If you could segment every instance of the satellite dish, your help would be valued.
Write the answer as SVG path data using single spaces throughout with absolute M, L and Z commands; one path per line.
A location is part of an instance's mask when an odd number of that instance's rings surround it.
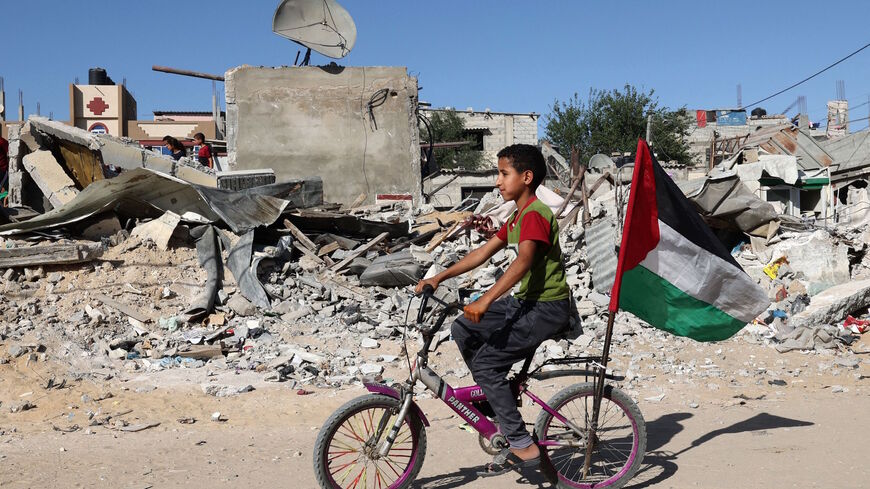
M 302 64 L 306 64 L 312 50 L 328 57 L 337 59 L 346 56 L 354 46 L 357 34 L 356 26 L 348 11 L 334 0 L 282 0 L 276 9 L 274 14 L 272 28 L 274 33 L 298 43 L 309 49 Z
M 609 168 L 614 166 L 613 160 L 609 157 L 601 153 L 593 155 L 590 159 L 589 164 L 589 168 L 596 169 L 602 169 Z

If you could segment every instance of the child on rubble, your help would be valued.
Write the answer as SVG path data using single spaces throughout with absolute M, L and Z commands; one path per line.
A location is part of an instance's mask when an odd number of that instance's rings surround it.
M 516 252 L 516 257 L 504 273 L 489 290 L 478 299 L 464 308 L 464 315 L 457 318 L 452 327 L 452 335 L 475 380 L 483 390 L 498 420 L 500 429 L 510 445 L 478 474 L 484 477 L 497 475 L 516 469 L 537 467 L 540 462 L 540 451 L 527 430 L 506 376 L 513 364 L 533 354 L 541 343 L 565 330 L 569 321 L 570 293 L 561 259 L 558 224 L 550 208 L 536 198 L 535 191 L 545 177 L 546 165 L 542 153 L 532 145 L 516 144 L 502 149 L 498 154 L 498 174 L 496 185 L 504 200 L 513 200 L 518 208 L 493 238 L 435 277 L 420 281 L 415 288 L 418 294 L 428 285 L 436 289 L 441 282 L 478 267 L 500 250 L 508 246 Z M 502 297 L 519 283 L 519 289 L 511 296 Z
M 200 164 L 207 167 L 212 168 L 214 167 L 211 149 L 206 143 L 204 133 L 199 132 L 194 135 L 194 144 L 200 146 L 197 157 Z
M 185 149 L 182 143 L 175 138 L 171 136 L 167 135 L 163 139 L 164 144 L 171 153 L 170 155 L 176 162 L 186 155 Z

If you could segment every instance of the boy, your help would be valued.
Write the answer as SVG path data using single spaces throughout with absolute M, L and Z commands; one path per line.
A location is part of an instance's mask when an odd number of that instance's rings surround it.
M 194 144 L 200 146 L 197 157 L 200 164 L 209 168 L 213 168 L 213 159 L 210 147 L 205 143 L 205 137 L 203 133 L 199 132 L 194 135 Z
M 510 443 L 510 449 L 501 454 L 479 474 L 483 476 L 497 475 L 517 468 L 536 467 L 540 461 L 540 452 L 528 432 L 516 405 L 516 399 L 506 378 L 511 366 L 532 354 L 542 342 L 565 330 L 569 320 L 569 292 L 562 263 L 557 220 L 550 209 L 536 198 L 535 191 L 545 177 L 546 165 L 541 152 L 532 145 L 515 144 L 498 152 L 498 175 L 496 185 L 505 200 L 514 200 L 518 209 L 493 238 L 435 277 L 419 282 L 415 290 L 420 293 L 426 284 L 436 288 L 442 281 L 474 269 L 506 246 L 516 251 L 516 257 L 505 272 L 490 289 L 477 300 L 464 308 L 464 314 L 455 321 L 452 327 L 452 335 L 475 380 L 482 388 L 498 420 L 500 429 Z M 512 296 L 500 297 L 510 291 L 519 282 L 519 290 Z

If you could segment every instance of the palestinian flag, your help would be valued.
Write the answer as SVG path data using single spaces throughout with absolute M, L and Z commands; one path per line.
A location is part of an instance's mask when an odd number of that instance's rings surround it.
M 692 205 L 652 156 L 645 141 L 639 140 L 617 269 L 609 310 L 613 314 L 620 308 L 629 311 L 659 329 L 700 341 L 715 341 L 729 338 L 766 309 L 769 303 L 766 293 L 742 269 L 702 219 Z

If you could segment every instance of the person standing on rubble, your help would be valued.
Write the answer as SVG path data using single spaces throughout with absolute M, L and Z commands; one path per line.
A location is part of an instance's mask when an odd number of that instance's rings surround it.
M 214 165 L 211 149 L 206 143 L 204 133 L 199 132 L 194 135 L 194 144 L 200 146 L 197 157 L 200 164 L 208 167 L 213 169 Z
M 168 148 L 171 153 L 170 155 L 173 159 L 177 161 L 186 155 L 185 149 L 182 143 L 175 138 L 167 135 L 163 139 L 164 145 Z
M 505 201 L 515 201 L 517 209 L 495 236 L 443 272 L 416 285 L 416 292 L 421 293 L 426 285 L 436 289 L 441 282 L 474 269 L 507 246 L 516 252 L 516 258 L 492 287 L 478 299 L 464 308 L 464 315 L 456 319 L 452 327 L 452 335 L 475 380 L 483 390 L 510 446 L 477 474 L 487 477 L 523 468 L 536 468 L 540 463 L 540 449 L 533 441 L 517 408 L 517 398 L 506 377 L 512 365 L 533 354 L 541 343 L 565 331 L 570 319 L 570 292 L 561 258 L 558 223 L 550 208 L 536 198 L 535 191 L 546 176 L 546 164 L 541 152 L 534 145 L 516 144 L 502 149 L 498 154 L 498 174 L 496 185 Z M 512 295 L 507 294 L 518 284 L 520 289 Z

